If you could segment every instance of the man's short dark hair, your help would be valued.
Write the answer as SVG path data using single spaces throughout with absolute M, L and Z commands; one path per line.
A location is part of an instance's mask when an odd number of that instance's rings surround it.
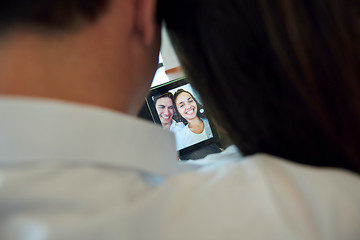
M 99 15 L 104 11 L 109 1 L 110 0 L 35 0 L 31 1 L 25 0 L 8 0 L 0 4 L 0 31 L 4 32 L 15 27 L 28 26 L 28 25 L 41 28 L 54 30 L 57 29 L 66 29 L 73 26 L 75 22 L 79 21 L 84 22 L 96 20 Z
M 167 97 L 171 99 L 174 105 L 174 98 L 172 93 L 171 92 L 167 92 L 162 94 L 161 94 L 154 97 L 154 104 L 156 105 L 158 99 L 162 98 Z

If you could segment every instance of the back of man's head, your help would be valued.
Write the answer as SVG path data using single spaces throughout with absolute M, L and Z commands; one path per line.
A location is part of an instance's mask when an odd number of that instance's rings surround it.
M 13 0 L 0 4 L 0 95 L 16 95 L 58 99 L 106 107 L 135 115 L 141 106 L 150 84 L 157 65 L 157 60 L 160 42 L 160 30 L 155 18 L 156 0 L 36 0 L 32 1 L 22 0 Z
M 0 3 L 0 30 L 5 31 L 14 27 L 32 25 L 36 27 L 51 29 L 51 30 L 68 28 L 72 26 L 77 22 L 94 21 L 105 9 L 109 1 L 107 0 L 55 0 L 51 1 L 45 0 L 36 0 L 32 1 L 22 0 L 11 0 Z

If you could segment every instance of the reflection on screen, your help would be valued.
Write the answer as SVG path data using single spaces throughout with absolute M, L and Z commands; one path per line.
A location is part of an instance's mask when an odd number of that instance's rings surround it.
M 151 85 L 151 87 L 157 86 L 168 82 L 170 81 L 167 75 L 166 76 L 165 67 L 163 66 L 159 68 L 158 68 L 153 79 L 153 81 Z

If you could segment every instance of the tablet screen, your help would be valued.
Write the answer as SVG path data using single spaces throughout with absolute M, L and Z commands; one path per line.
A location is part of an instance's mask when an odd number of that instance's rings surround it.
M 173 81 L 151 89 L 149 97 L 147 99 L 147 104 L 151 113 L 154 122 L 160 125 L 165 129 L 172 131 L 175 135 L 177 149 L 180 153 L 186 153 L 211 143 L 216 139 L 214 128 L 207 116 L 203 107 L 203 103 L 196 90 L 184 79 Z

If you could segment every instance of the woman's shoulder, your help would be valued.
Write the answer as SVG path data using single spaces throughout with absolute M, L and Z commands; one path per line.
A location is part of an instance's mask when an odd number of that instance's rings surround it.
M 295 239 L 357 239 L 360 233 L 358 226 L 360 219 L 360 177 L 346 170 L 311 166 L 295 163 L 273 156 L 261 153 L 246 157 L 243 157 L 236 147 L 232 146 L 219 154 L 213 154 L 197 163 L 189 161 L 189 164 L 199 164 L 203 161 L 202 167 L 196 172 L 179 176 L 175 182 L 181 185 L 184 180 L 184 187 L 191 199 L 191 213 L 202 208 L 207 211 L 207 216 L 221 216 L 232 222 L 237 223 L 240 236 L 252 236 L 253 222 L 257 222 L 257 226 L 265 231 L 261 238 L 254 239 L 265 239 L 267 234 L 271 240 L 277 234 L 289 233 L 289 240 L 294 236 L 300 236 Z M 207 223 L 210 229 L 217 230 L 220 226 L 204 218 L 195 214 L 188 221 Z M 184 195 L 179 190 L 179 194 L 184 200 Z M 203 194 L 198 194 L 199 190 Z M 189 189 L 193 188 L 193 192 Z
M 349 187 L 353 187 L 351 183 L 356 184 L 356 185 L 360 195 L 360 175 L 354 173 L 344 169 L 325 167 L 317 167 L 294 162 L 286 159 L 263 153 L 259 153 L 244 157 L 235 145 L 229 147 L 224 151 L 222 153 L 210 155 L 199 162 L 198 165 L 202 162 L 205 167 L 209 163 L 216 164 L 220 166 L 233 165 L 229 168 L 237 168 L 238 173 L 242 173 L 251 169 L 252 172 L 263 176 L 268 179 L 272 179 L 272 182 L 277 181 L 281 184 L 286 178 L 288 183 L 291 182 L 295 183 L 299 186 L 301 184 L 306 184 L 310 187 L 316 185 L 327 185 L 330 183 L 331 187 L 344 185 L 345 188 Z

